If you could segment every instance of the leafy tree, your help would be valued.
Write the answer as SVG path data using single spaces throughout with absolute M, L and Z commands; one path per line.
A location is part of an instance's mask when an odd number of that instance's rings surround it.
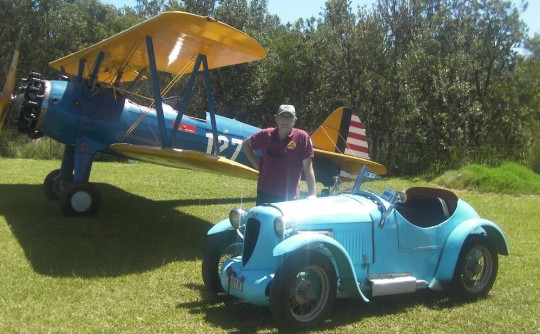
M 26 28 L 27 31 L 30 25 L 26 24 L 25 18 L 29 16 L 31 12 L 33 3 L 31 0 L 16 1 L 8 0 L 0 0 L 0 23 L 0 80 L 6 79 L 18 36 L 21 28 Z M 18 73 L 22 73 L 21 69 L 24 69 L 27 57 L 22 56 L 19 62 L 19 68 Z M 25 55 L 29 47 L 27 43 L 23 42 L 21 49 L 21 54 Z M 2 82 L 0 87 L 3 88 L 3 80 Z
M 535 34 L 535 36 L 530 38 L 527 38 L 525 42 L 525 49 L 530 52 L 529 53 L 529 57 L 528 58 L 535 60 L 540 60 L 540 36 L 539 34 Z
M 48 79 L 59 75 L 47 66 L 49 62 L 91 45 L 164 11 L 177 10 L 212 16 L 254 37 L 267 50 L 267 57 L 262 61 L 222 68 L 212 71 L 217 112 L 259 126 L 272 125 L 276 107 L 287 100 L 299 110 L 298 126 L 312 132 L 336 107 L 347 105 L 356 109 L 367 128 L 372 158 L 387 165 L 393 173 L 412 174 L 428 172 L 436 173 L 468 162 L 497 163 L 505 159 L 525 161 L 539 170 L 540 160 L 539 36 L 525 39 L 525 26 L 519 16 L 519 10 L 508 0 L 377 0 L 373 7 L 353 9 L 349 0 L 327 0 L 320 15 L 284 24 L 267 10 L 268 0 L 139 0 L 134 8 L 104 5 L 97 0 L 0 0 L 0 78 L 5 78 L 19 29 L 25 27 L 18 78 L 32 70 L 43 73 Z M 199 79 L 190 103 L 190 114 L 206 110 L 206 92 Z M 170 96 L 180 95 L 187 78 L 183 78 Z M 145 95 L 151 95 L 149 87 L 144 84 L 137 88 Z M 528 54 L 517 54 L 514 48 L 522 44 Z M 164 85 L 172 76 L 163 74 L 160 78 Z
M 165 10 L 165 0 L 137 0 L 137 4 L 135 8 L 138 14 L 145 19 L 147 19 L 159 14 Z
M 520 58 L 513 72 L 510 80 L 505 81 L 506 85 L 501 90 L 504 94 L 508 94 L 513 97 L 514 105 L 518 106 L 514 115 L 519 121 L 522 126 L 519 130 L 523 132 L 523 150 L 528 164 L 535 172 L 540 173 L 540 34 L 533 37 L 528 38 L 525 43 L 525 48 L 528 52 L 526 57 Z

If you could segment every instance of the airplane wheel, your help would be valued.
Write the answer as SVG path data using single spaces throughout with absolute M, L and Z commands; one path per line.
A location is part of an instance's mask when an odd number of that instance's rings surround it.
M 95 185 L 85 181 L 76 181 L 67 185 L 63 190 L 60 197 L 60 203 L 62 211 L 69 216 L 91 216 L 96 214 L 99 209 L 101 200 L 100 192 Z
M 52 200 L 59 200 L 64 185 L 62 179 L 60 175 L 61 173 L 59 168 L 50 172 L 46 177 L 43 184 L 44 186 L 44 191 L 47 199 Z M 68 180 L 71 181 L 73 180 Z

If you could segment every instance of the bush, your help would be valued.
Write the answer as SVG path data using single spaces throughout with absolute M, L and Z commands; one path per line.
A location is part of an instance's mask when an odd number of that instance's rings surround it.
M 13 130 L 3 130 L 0 134 L 0 157 L 9 158 L 22 158 L 45 159 L 59 159 L 62 157 L 63 149 L 63 144 L 60 143 L 45 137 L 37 139 L 31 139 Z
M 469 165 L 457 170 L 450 171 L 433 180 L 434 183 L 447 188 L 456 189 L 463 189 L 474 190 L 482 192 L 489 192 L 511 194 L 540 194 L 540 175 L 535 173 L 526 167 L 512 162 L 506 162 L 497 167 L 491 168 L 478 164 Z
M 529 168 L 530 168 L 537 173 L 540 173 L 540 136 L 536 136 L 535 141 L 534 139 L 530 147 L 528 156 L 527 157 L 527 164 Z

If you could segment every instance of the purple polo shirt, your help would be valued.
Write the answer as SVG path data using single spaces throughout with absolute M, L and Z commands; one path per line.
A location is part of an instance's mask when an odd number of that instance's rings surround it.
M 276 196 L 283 196 L 289 199 L 293 199 L 299 196 L 300 182 L 303 170 L 303 165 L 302 161 L 307 158 L 313 158 L 314 154 L 311 140 L 307 132 L 294 128 L 289 136 L 283 140 L 279 139 L 277 128 L 268 128 L 255 133 L 251 138 L 251 145 L 253 149 L 260 149 L 262 155 L 260 163 L 258 182 L 258 190 Z

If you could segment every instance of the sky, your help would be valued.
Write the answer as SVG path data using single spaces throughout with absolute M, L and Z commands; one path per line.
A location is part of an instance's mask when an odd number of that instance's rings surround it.
M 297 19 L 301 18 L 318 17 L 324 6 L 325 0 L 269 0 L 268 5 L 268 10 L 270 14 L 275 14 L 279 16 L 282 23 L 293 22 Z M 533 37 L 535 33 L 540 35 L 540 21 L 537 16 L 540 14 L 540 0 L 528 0 L 529 4 L 527 10 L 520 15 L 529 28 L 529 36 Z M 101 0 L 102 3 L 110 3 L 117 7 L 121 7 L 125 5 L 133 7 L 137 4 L 137 0 Z M 375 1 L 373 0 L 352 0 L 352 8 L 355 9 L 359 6 L 367 6 L 369 9 Z M 513 3 L 519 7 L 522 0 L 512 0 Z

